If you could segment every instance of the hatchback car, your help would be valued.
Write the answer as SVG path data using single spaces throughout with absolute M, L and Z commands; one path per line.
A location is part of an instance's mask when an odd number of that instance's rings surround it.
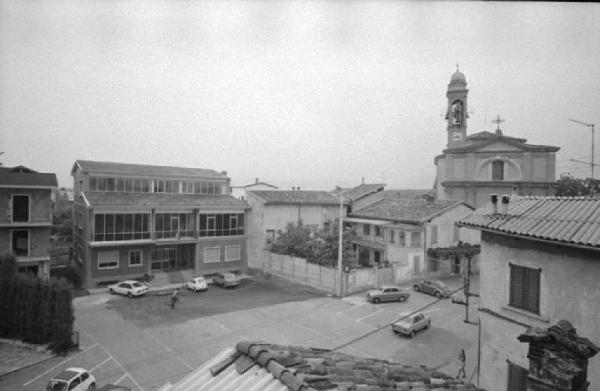
M 236 278 L 235 274 L 230 272 L 225 272 L 221 273 L 217 273 L 215 276 L 214 274 L 213 280 L 214 284 L 224 288 L 231 287 L 235 287 L 239 285 L 240 285 L 240 281 Z
M 209 288 L 207 288 L 207 283 L 204 277 L 196 277 L 189 280 L 187 281 L 185 285 L 186 288 L 195 292 L 204 291 L 205 291 Z
M 413 289 L 418 292 L 421 292 L 436 296 L 436 297 L 440 298 L 445 297 L 443 298 L 449 297 L 451 292 L 447 286 L 442 282 L 438 280 L 422 280 L 413 284 Z
M 125 295 L 129 297 L 138 296 L 144 295 L 148 291 L 148 287 L 144 284 L 138 281 L 134 280 L 130 280 L 126 281 L 123 281 L 113 285 L 108 286 L 109 293 L 114 294 L 118 294 Z
M 382 302 L 391 301 L 398 301 L 403 302 L 409 298 L 410 294 L 404 290 L 398 287 L 394 286 L 383 286 L 378 289 L 374 290 L 369 290 L 366 294 L 367 300 L 375 304 Z
M 401 334 L 406 336 L 415 337 L 416 332 L 429 328 L 432 321 L 422 313 L 417 313 L 405 318 L 397 321 L 392 324 L 392 330 L 397 334 Z
M 46 387 L 46 391 L 81 391 L 96 390 L 96 379 L 86 369 L 74 367 L 66 369 L 57 375 L 50 379 Z

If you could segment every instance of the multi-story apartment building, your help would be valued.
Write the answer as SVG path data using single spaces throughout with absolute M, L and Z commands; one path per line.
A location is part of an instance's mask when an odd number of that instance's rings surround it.
M 71 171 L 74 180 L 74 256 L 81 266 L 84 284 L 90 288 L 118 279 L 135 278 L 167 271 L 186 270 L 201 275 L 221 271 L 244 271 L 246 267 L 245 214 L 248 205 L 245 201 L 234 198 L 230 193 L 230 180 L 226 173 L 207 169 L 157 166 L 77 160 Z
M 19 272 L 31 273 L 43 277 L 49 277 L 49 241 L 51 233 L 52 217 L 54 200 L 57 190 L 57 182 L 56 175 L 52 173 L 40 173 L 22 166 L 12 168 L 6 167 L 0 167 L 0 253 L 13 253 L 17 259 Z

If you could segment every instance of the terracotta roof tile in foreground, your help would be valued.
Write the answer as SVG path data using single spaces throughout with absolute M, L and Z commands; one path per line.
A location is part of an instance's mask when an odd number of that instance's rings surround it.
M 460 225 L 524 237 L 547 240 L 568 244 L 596 248 L 600 248 L 600 199 L 596 199 L 580 197 L 530 197 L 511 197 L 507 213 L 492 213 L 491 204 L 479 209 L 457 223 Z M 501 209 L 501 200 L 498 200 L 498 208 Z
M 435 390 L 439 391 L 452 390 L 472 391 L 476 388 L 441 372 L 421 365 L 406 365 L 373 358 L 363 358 L 329 350 L 303 347 L 278 345 L 259 342 L 239 342 L 234 351 L 229 350 L 219 356 L 219 361 L 215 360 L 193 372 L 174 385 L 163 387 L 164 391 L 182 391 L 191 390 L 198 391 L 221 390 L 273 390 L 277 391 L 350 390 L 380 391 L 393 389 L 400 390 Z

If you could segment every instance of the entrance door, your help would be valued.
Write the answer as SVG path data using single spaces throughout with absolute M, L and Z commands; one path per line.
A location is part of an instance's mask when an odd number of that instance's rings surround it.
M 461 270 L 461 262 L 459 257 L 458 256 L 454 256 L 452 259 L 452 273 L 455 274 L 460 274 Z

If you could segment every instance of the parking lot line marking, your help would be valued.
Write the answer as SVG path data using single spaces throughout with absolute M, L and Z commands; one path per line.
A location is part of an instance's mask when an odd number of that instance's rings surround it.
M 190 370 L 194 369 L 193 368 L 169 347 L 166 345 L 159 339 L 148 331 L 147 330 L 143 330 L 146 334 L 153 338 L 160 345 L 169 352 L 174 354 L 176 358 Z
M 359 322 L 372 316 L 379 313 L 384 311 L 384 309 L 380 309 L 376 311 L 367 315 L 362 317 L 355 320 L 357 322 Z
M 109 358 L 108 358 L 99 364 L 95 366 L 91 369 L 90 368 L 89 372 L 93 372 L 93 371 L 107 362 L 111 360 L 110 356 Z
M 114 384 L 116 385 L 120 383 L 121 381 L 127 377 L 129 376 L 126 374 L 125 374 L 119 378 Z
M 133 382 L 139 389 L 140 391 L 144 391 L 144 390 L 135 379 L 113 355 L 103 346 L 97 342 L 97 340 L 90 334 L 78 326 L 79 329 L 84 333 L 88 335 L 93 342 L 106 352 L 108 356 L 114 360 L 115 362 L 125 373 Z
M 63 365 L 67 362 L 85 352 L 97 346 L 96 342 L 94 345 L 90 346 L 85 349 L 66 359 L 62 361 L 62 362 L 51 368 L 39 375 L 27 382 L 22 385 L 26 386 L 37 380 L 43 376 L 44 376 L 50 372 Z
M 203 318 L 213 323 L 221 328 L 227 332 L 231 332 L 233 330 L 231 330 L 221 323 L 209 318 Z

